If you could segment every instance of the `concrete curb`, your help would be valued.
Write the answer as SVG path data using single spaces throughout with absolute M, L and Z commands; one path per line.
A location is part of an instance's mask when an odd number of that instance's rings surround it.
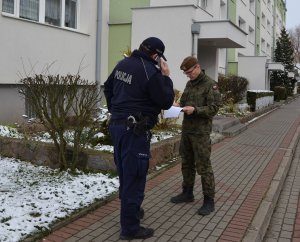
M 294 152 L 296 147 L 299 140 L 300 132 L 300 127 L 298 127 L 288 148 L 286 151 L 282 161 L 275 175 L 272 180 L 268 190 L 260 205 L 255 214 L 251 224 L 248 229 L 245 236 L 242 241 L 245 242 L 256 242 L 263 241 L 264 236 L 268 228 L 274 209 L 276 205 L 286 177 L 293 159 Z

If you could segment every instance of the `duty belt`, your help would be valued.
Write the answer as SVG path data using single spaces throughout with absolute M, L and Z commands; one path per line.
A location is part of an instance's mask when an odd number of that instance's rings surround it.
M 133 133 L 139 136 L 144 134 L 149 130 L 148 121 L 148 117 L 140 115 L 137 117 L 133 115 L 131 115 L 126 118 L 128 119 L 112 120 L 111 119 L 111 124 L 114 125 L 120 125 L 118 124 L 126 125 L 128 130 L 131 129 L 133 130 Z
M 136 118 L 132 115 L 129 115 L 127 119 L 123 119 L 111 120 L 111 122 L 110 123 L 114 125 L 121 125 L 119 124 L 128 125 L 132 125 L 137 123 L 137 122 Z

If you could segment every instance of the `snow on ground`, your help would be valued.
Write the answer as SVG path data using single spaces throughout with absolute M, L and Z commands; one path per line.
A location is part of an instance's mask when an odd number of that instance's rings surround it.
M 78 209 L 84 207 L 117 191 L 118 187 L 118 178 L 114 178 L 99 173 L 95 174 L 85 174 L 78 172 L 78 175 L 71 175 L 67 172 L 61 172 L 45 167 L 37 166 L 15 159 L 0 157 L 0 241 L 14 242 L 19 240 L 34 232 L 42 231 L 48 228 L 51 223 L 67 216 Z
M 151 141 L 151 143 L 155 143 L 168 138 L 174 137 L 174 135 L 178 135 L 180 132 L 180 130 L 175 130 L 173 131 L 160 131 L 152 132 L 153 134 Z M 0 136 L 4 137 L 15 138 L 23 139 L 24 135 L 18 132 L 17 128 L 13 128 L 6 126 L 0 125 Z M 43 142 L 48 143 L 53 143 L 52 139 L 50 137 L 49 133 L 46 132 L 42 133 L 41 132 L 37 134 L 32 136 L 31 139 L 35 141 Z M 113 147 L 109 145 L 105 145 L 99 144 L 93 147 L 87 145 L 88 148 L 101 151 L 107 151 L 113 153 Z M 66 136 L 67 140 L 72 140 L 72 132 L 68 131 L 64 134 Z M 104 134 L 103 133 L 99 133 L 95 135 L 98 137 L 104 136 Z M 68 144 L 72 146 L 72 142 Z

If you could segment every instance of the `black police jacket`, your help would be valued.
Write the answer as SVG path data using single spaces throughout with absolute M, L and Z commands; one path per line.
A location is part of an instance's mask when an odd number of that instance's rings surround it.
M 167 76 L 163 76 L 160 70 L 156 66 L 157 62 L 142 52 L 137 50 L 134 50 L 131 56 L 120 61 L 116 66 L 104 84 L 104 92 L 106 99 L 109 112 L 112 114 L 111 120 L 125 119 L 131 115 L 135 115 L 139 113 L 149 118 L 149 125 L 151 129 L 157 122 L 157 118 L 162 109 L 169 109 L 172 105 L 174 100 L 173 81 Z

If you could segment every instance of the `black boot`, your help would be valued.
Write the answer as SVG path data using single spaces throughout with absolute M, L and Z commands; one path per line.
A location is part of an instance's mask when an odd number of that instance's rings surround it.
M 141 240 L 142 239 L 146 239 L 152 237 L 154 234 L 154 230 L 152 228 L 148 228 L 140 227 L 138 231 L 135 235 L 123 235 L 121 234 L 120 236 L 120 240 L 132 240 L 137 239 Z
M 193 188 L 194 187 L 183 187 L 183 192 L 178 195 L 174 197 L 172 197 L 170 201 L 177 204 L 177 203 L 192 202 L 194 201 Z
M 215 208 L 214 199 L 209 197 L 210 196 L 204 195 L 204 201 L 202 207 L 198 210 L 198 214 L 204 216 L 208 215 L 212 212 L 213 212 Z

